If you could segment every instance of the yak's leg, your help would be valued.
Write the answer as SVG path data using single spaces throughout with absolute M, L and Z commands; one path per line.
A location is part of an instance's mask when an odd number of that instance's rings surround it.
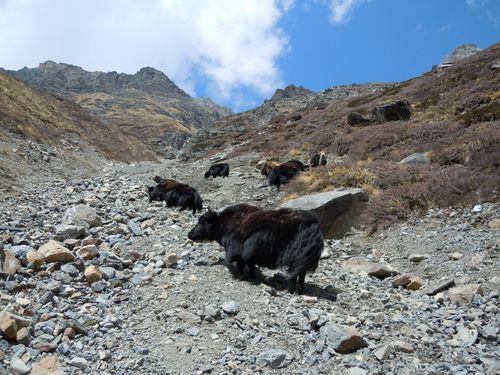
M 298 276 L 298 283 L 297 290 L 299 294 L 303 293 L 304 289 L 304 285 L 306 272 L 305 270 L 303 271 L 301 271 Z
M 288 288 L 289 292 L 293 294 L 296 290 L 297 278 L 296 274 L 295 276 L 289 277 L 288 280 Z
M 249 279 L 254 280 L 255 280 L 255 262 L 251 261 L 248 261 L 247 265 L 248 267 L 248 273 Z
M 237 268 L 239 273 L 244 280 L 245 272 L 244 274 L 246 264 L 244 260 L 240 258 L 238 258 L 237 261 Z

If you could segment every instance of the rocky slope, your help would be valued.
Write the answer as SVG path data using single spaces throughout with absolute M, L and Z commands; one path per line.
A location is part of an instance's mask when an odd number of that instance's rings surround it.
M 177 86 L 164 73 L 149 67 L 143 68 L 134 75 L 114 72 L 89 72 L 77 66 L 47 61 L 34 68 L 26 68 L 16 71 L 4 71 L 39 89 L 60 95 L 76 102 L 106 123 L 119 126 L 121 130 L 140 139 L 157 151 L 165 153 L 172 134 L 179 133 L 193 134 L 200 128 L 207 127 L 231 112 L 209 100 L 195 100 Z
M 20 182 L 28 176 L 52 172 L 60 176 L 67 175 L 67 170 L 95 171 L 101 163 L 106 163 L 110 160 L 128 162 L 146 160 L 157 160 L 155 155 L 140 140 L 122 133 L 113 125 L 107 125 L 71 101 L 34 89 L 23 82 L 8 75 L 0 74 L 0 182 L 3 187 L 16 181 Z
M 416 218 L 369 238 L 355 231 L 342 240 L 328 241 L 317 272 L 307 277 L 304 297 L 284 292 L 281 272 L 262 269 L 259 283 L 236 281 L 222 263 L 223 254 L 217 244 L 194 244 L 185 237 L 197 219 L 192 214 L 168 209 L 160 203 L 147 204 L 145 188 L 155 174 L 180 179 L 196 187 L 212 208 L 239 201 L 273 207 L 281 196 L 273 189 L 261 187 L 263 181 L 252 165 L 255 154 L 229 159 L 232 169 L 229 178 L 203 181 L 202 174 L 209 161 L 119 166 L 105 168 L 93 178 L 66 181 L 50 179 L 35 184 L 28 180 L 23 192 L 0 202 L 0 222 L 11 228 L 2 234 L 3 246 L 16 272 L 0 276 L 0 328 L 4 334 L 0 342 L 0 374 L 169 374 L 239 373 L 294 374 L 497 374 L 500 368 L 499 335 L 498 223 L 500 216 L 499 204 L 431 211 L 423 218 Z M 374 269 L 353 269 L 348 265 L 362 261 L 412 278 L 412 289 L 423 283 L 421 291 L 392 286 L 401 276 L 379 278 L 366 275 Z M 44 258 L 37 263 L 38 254 L 55 245 L 47 242 L 76 232 L 85 233 L 78 239 L 66 239 L 63 258 Z M 443 285 L 443 291 L 429 296 L 438 285 Z M 450 287 L 451 281 L 463 289 Z

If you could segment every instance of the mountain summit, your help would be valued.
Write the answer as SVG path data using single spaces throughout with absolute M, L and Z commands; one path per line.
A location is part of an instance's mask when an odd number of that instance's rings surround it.
M 17 71 L 3 71 L 6 73 L 24 81 L 37 88 L 73 100 L 105 122 L 119 126 L 121 130 L 142 140 L 157 152 L 165 153 L 172 137 L 177 138 L 178 133 L 183 133 L 187 136 L 196 133 L 198 129 L 206 127 L 232 112 L 213 102 L 201 101 L 193 98 L 180 88 L 162 72 L 150 67 L 144 67 L 134 74 L 111 72 L 89 72 L 78 66 L 50 61 L 46 61 L 35 68 L 24 68 Z

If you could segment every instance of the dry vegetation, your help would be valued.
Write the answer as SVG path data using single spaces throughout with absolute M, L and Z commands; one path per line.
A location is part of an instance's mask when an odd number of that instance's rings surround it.
M 331 159 L 342 160 L 333 165 L 305 173 L 287 186 L 288 199 L 307 193 L 326 191 L 338 186 L 353 186 L 365 188 L 372 196 L 367 213 L 367 221 L 383 224 L 402 218 L 415 211 L 423 211 L 430 207 L 455 205 L 488 200 L 498 200 L 500 183 L 500 75 L 498 69 L 492 69 L 492 65 L 500 60 L 500 44 L 496 44 L 477 55 L 470 57 L 443 71 L 434 71 L 417 78 L 391 86 L 372 94 L 349 99 L 322 107 L 312 106 L 294 114 L 294 121 L 288 116 L 277 116 L 262 135 L 247 131 L 231 132 L 227 136 L 234 140 L 243 139 L 250 141 L 233 153 L 244 153 L 256 150 L 281 159 L 299 158 L 307 162 L 313 153 L 323 149 Z M 373 107 L 397 100 L 408 99 L 412 105 L 412 116 L 410 120 L 356 127 L 347 124 L 347 115 L 354 111 L 369 117 Z M 403 165 L 398 162 L 414 152 L 427 152 L 432 155 L 430 165 Z
M 36 90 L 19 80 L 4 74 L 0 74 L 0 130 L 14 133 L 31 140 L 55 146 L 60 145 L 62 139 L 74 144 L 80 144 L 94 147 L 105 156 L 112 159 L 128 162 L 146 160 L 156 160 L 155 155 L 137 138 L 128 136 L 119 131 L 115 126 L 103 123 L 90 115 L 78 105 L 68 100 Z

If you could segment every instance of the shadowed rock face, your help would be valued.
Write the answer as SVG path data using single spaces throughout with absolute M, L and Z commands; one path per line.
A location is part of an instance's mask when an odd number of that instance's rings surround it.
M 365 207 L 368 199 L 367 194 L 361 189 L 336 189 L 332 191 L 308 195 L 287 202 L 280 207 L 284 208 L 299 209 L 311 211 L 317 215 L 325 238 L 342 238 L 358 221 L 361 213 Z

